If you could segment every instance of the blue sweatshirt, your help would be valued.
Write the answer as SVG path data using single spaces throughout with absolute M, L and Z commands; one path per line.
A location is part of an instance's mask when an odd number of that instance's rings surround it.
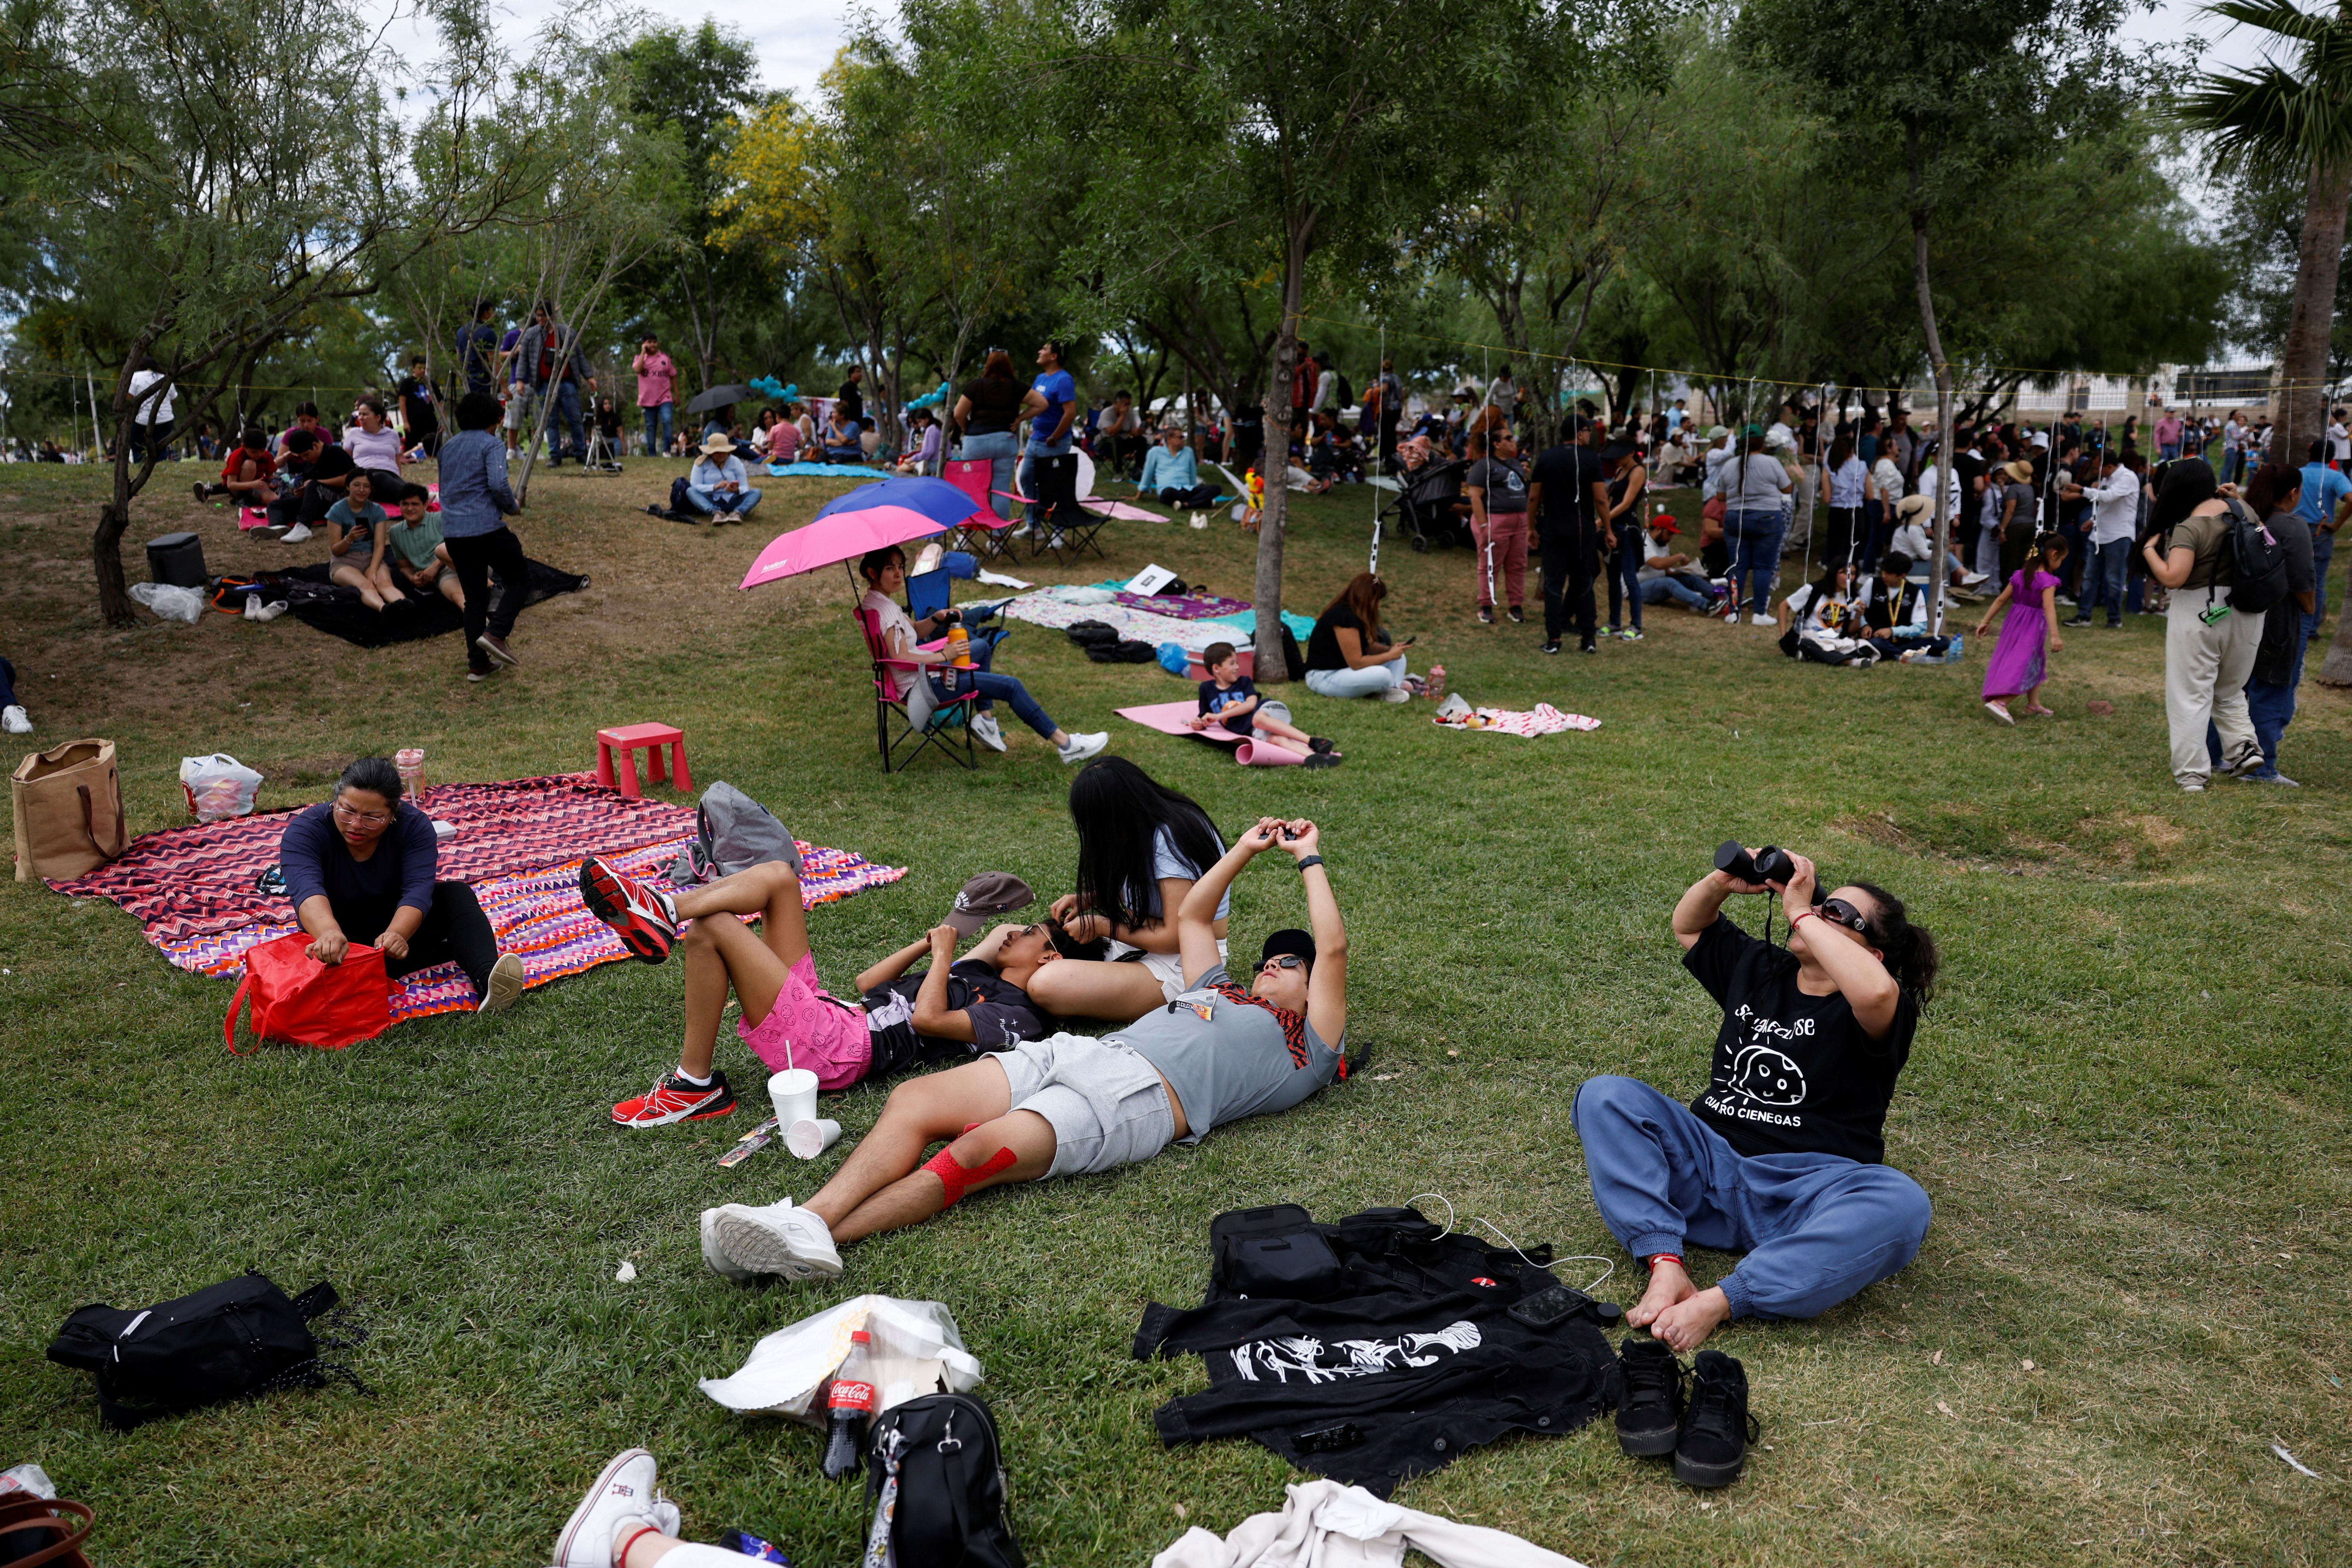
M 442 532 L 448 539 L 484 536 L 504 528 L 504 516 L 520 511 L 509 486 L 505 447 L 499 436 L 488 430 L 464 431 L 446 441 L 437 458 Z
M 437 868 L 437 838 L 427 815 L 404 801 L 394 805 L 394 818 L 368 860 L 355 859 L 333 821 L 331 805 L 321 805 L 299 812 L 288 826 L 281 841 L 281 869 L 296 910 L 310 898 L 323 895 L 337 903 L 373 902 L 397 896 L 399 905 L 430 912 Z M 371 933 L 348 933 L 359 941 L 373 937 Z

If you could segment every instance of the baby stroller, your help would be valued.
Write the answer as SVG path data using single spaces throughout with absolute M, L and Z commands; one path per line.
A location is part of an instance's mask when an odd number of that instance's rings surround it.
M 1411 473 L 1401 470 L 1394 477 L 1401 487 L 1381 516 L 1384 525 L 1392 520 L 1405 527 L 1415 552 L 1425 552 L 1435 543 L 1449 545 L 1468 542 L 1468 504 L 1462 497 L 1462 479 L 1468 465 L 1456 460 L 1438 459 Z

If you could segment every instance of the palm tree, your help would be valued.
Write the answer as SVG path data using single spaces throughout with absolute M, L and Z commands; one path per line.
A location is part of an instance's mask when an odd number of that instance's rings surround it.
M 2296 281 L 2279 372 L 2278 452 L 2290 465 L 2324 429 L 2332 318 L 2352 186 L 2352 0 L 2308 12 L 2290 0 L 2221 0 L 2205 7 L 2215 17 L 2269 35 L 2263 63 L 2249 70 L 2205 70 L 2177 99 L 2173 110 L 2182 126 L 2208 137 L 2219 169 L 2225 173 L 2261 168 L 2304 179 L 2307 191 Z M 2337 631 L 2317 679 L 2329 685 L 2352 685 L 2352 615 L 2339 615 Z

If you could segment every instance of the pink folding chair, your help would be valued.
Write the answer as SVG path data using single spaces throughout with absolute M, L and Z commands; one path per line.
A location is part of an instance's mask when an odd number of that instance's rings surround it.
M 970 691 L 937 705 L 926 725 L 919 726 L 912 721 L 904 693 L 915 680 L 928 679 L 927 666 L 890 656 L 881 636 L 878 613 L 860 607 L 852 610 L 873 663 L 877 743 L 885 773 L 905 769 L 925 747 L 933 745 L 968 770 L 976 770 L 977 761 L 969 722 L 977 693 Z M 894 753 L 912 737 L 916 742 L 903 759 L 894 763 Z M 951 720 L 961 720 L 961 746 L 955 740 L 958 731 Z M 892 733 L 892 715 L 899 720 L 897 733 Z
M 985 559 L 1008 552 L 1002 531 L 1010 528 L 1013 520 L 996 517 L 990 488 L 993 462 L 988 459 L 957 459 L 945 462 L 941 477 L 971 499 L 976 515 L 952 530 L 954 546 Z

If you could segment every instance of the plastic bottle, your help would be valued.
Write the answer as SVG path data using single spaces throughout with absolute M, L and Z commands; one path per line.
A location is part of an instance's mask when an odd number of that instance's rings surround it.
M 1426 695 L 1432 700 L 1442 700 L 1445 694 L 1445 671 L 1442 664 L 1433 664 L 1428 675 Z
M 869 1334 L 862 1330 L 853 1332 L 850 1352 L 835 1373 L 827 1396 L 829 1436 L 822 1468 L 827 1479 L 841 1479 L 860 1470 L 866 1426 L 876 1409 L 877 1391 L 867 1373 L 872 1357 Z
M 960 622 L 950 626 L 947 638 L 947 652 L 950 663 L 958 668 L 968 668 L 972 667 L 968 632 Z
M 423 748 L 408 747 L 398 750 L 394 756 L 395 770 L 402 782 L 404 794 L 413 799 L 422 787 L 422 770 L 425 759 Z

